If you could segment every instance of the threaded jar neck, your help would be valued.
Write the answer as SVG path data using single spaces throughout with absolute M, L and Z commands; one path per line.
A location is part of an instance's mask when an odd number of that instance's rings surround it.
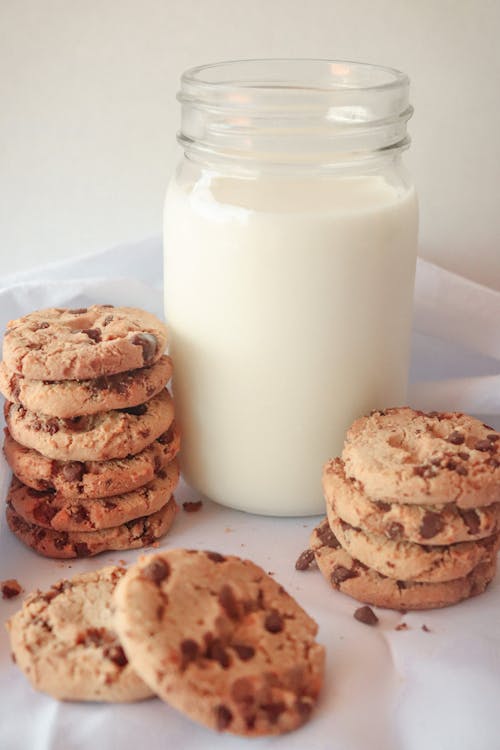
M 338 165 L 378 158 L 385 152 L 399 152 L 409 146 L 406 124 L 413 111 L 409 101 L 409 80 L 405 74 L 395 69 L 349 61 L 271 59 L 227 62 L 193 68 L 183 74 L 178 98 L 182 106 L 181 128 L 177 138 L 188 156 L 204 161 L 239 161 L 244 164 L 313 165 L 327 170 Z

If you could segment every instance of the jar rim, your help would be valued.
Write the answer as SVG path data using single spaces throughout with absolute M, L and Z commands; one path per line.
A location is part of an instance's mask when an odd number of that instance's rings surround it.
M 317 92 L 352 91 L 379 91 L 409 86 L 409 76 L 396 68 L 375 64 L 348 60 L 319 58 L 250 58 L 216 62 L 193 67 L 185 71 L 181 77 L 182 90 L 179 96 L 181 102 L 191 89 L 205 90 L 209 89 L 226 90 L 237 87 L 266 91 L 270 89 L 294 89 L 309 90 Z

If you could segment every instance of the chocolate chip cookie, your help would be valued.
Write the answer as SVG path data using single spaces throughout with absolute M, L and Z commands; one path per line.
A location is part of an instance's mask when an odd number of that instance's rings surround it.
M 150 366 L 162 356 L 167 342 L 166 326 L 151 313 L 131 307 L 115 307 L 111 305 L 94 305 L 88 308 L 71 309 L 55 308 L 40 310 L 8 323 L 3 346 L 3 359 L 8 370 L 34 380 L 85 380 Z
M 404 540 L 426 545 L 446 545 L 464 541 L 471 541 L 494 535 L 500 528 L 500 503 L 478 508 L 463 509 L 452 503 L 423 506 L 374 500 L 367 496 L 361 482 L 346 476 L 342 459 L 334 458 L 327 463 L 323 472 L 323 486 L 327 508 L 327 514 L 333 511 L 351 526 L 358 527 L 371 534 L 383 535 L 394 541 Z
M 328 523 L 325 519 L 312 533 L 310 543 L 318 566 L 325 579 L 335 589 L 367 604 L 393 609 L 420 610 L 449 606 L 484 592 L 496 573 L 496 554 L 490 557 L 476 567 L 465 577 L 437 583 L 408 582 L 387 577 L 370 568 L 352 557 L 342 546 L 330 528 Z
M 5 457 L 13 472 L 23 484 L 41 491 L 53 489 L 59 498 L 80 498 L 84 499 L 103 498 L 130 492 L 152 481 L 155 475 L 169 464 L 178 453 L 180 445 L 180 436 L 177 428 L 173 422 L 169 429 L 137 455 L 121 459 L 82 462 L 70 461 L 58 461 L 47 458 L 37 451 L 25 447 L 13 439 L 9 432 L 5 429 L 4 450 Z
M 146 485 L 128 493 L 103 499 L 62 498 L 51 492 L 34 490 L 13 477 L 7 498 L 16 513 L 29 523 L 57 531 L 80 532 L 89 532 L 121 525 L 143 516 L 148 516 L 160 510 L 170 498 L 178 482 L 179 474 L 178 464 L 174 461 L 159 472 L 154 480 Z
M 213 552 L 176 549 L 162 552 L 142 559 L 130 569 L 115 592 L 116 613 L 114 622 L 131 664 L 160 697 L 196 721 L 216 730 L 249 736 L 283 733 L 298 727 L 308 719 L 316 702 L 323 678 L 324 650 L 315 640 L 317 625 L 284 590 L 260 568 L 251 562 Z
M 45 457 L 62 461 L 101 461 L 119 458 L 137 454 L 167 430 L 174 418 L 174 409 L 172 400 L 167 390 L 163 390 L 146 403 L 125 409 L 67 419 L 62 419 L 29 411 L 19 404 L 6 402 L 4 410 L 6 422 L 12 437 L 24 446 L 42 453 Z
M 44 556 L 54 558 L 69 558 L 93 556 L 105 551 L 129 550 L 148 546 L 166 534 L 174 521 L 178 507 L 173 497 L 161 509 L 151 515 L 135 519 L 119 526 L 88 532 L 60 532 L 27 522 L 15 511 L 11 505 L 7 503 L 6 518 L 10 529 L 24 544 Z
M 377 411 L 354 422 L 348 431 L 342 455 L 347 475 L 362 482 L 365 493 L 373 499 L 391 502 L 411 503 L 420 505 L 454 503 L 461 508 L 474 508 L 500 502 L 500 434 L 472 417 L 458 413 L 425 413 L 405 407 Z
M 58 582 L 47 591 L 29 594 L 22 607 L 7 623 L 13 657 L 34 688 L 62 700 L 125 702 L 152 697 L 152 692 L 130 666 L 112 623 L 111 600 L 116 584 L 125 573 L 124 568 L 109 567 Z
M 8 401 L 18 403 L 31 411 L 62 418 L 69 418 L 136 406 L 150 399 L 163 389 L 171 377 L 172 367 L 170 358 L 164 355 L 153 365 L 136 370 L 110 375 L 103 375 L 92 380 L 74 380 L 54 381 L 30 380 L 18 374 L 8 371 L 4 363 L 0 363 L 0 391 Z

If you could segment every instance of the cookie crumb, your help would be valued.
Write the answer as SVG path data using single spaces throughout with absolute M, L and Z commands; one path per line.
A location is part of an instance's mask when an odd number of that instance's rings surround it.
M 2 595 L 2 598 L 8 600 L 16 597 L 23 591 L 22 587 L 16 579 L 9 579 L 1 582 L 0 587 Z
M 421 628 L 423 632 L 429 633 L 432 632 L 430 628 L 427 625 L 423 624 Z
M 189 501 L 183 502 L 183 510 L 188 513 L 192 513 L 197 512 L 201 510 L 203 504 L 201 500 L 197 501 Z
M 397 631 L 405 631 L 409 629 L 409 627 L 406 622 L 403 622 L 399 624 L 395 627 L 396 632 Z
M 314 553 L 312 549 L 307 549 L 301 553 L 297 559 L 295 563 L 295 569 L 302 571 L 308 569 L 311 565 L 315 558 Z
M 379 621 L 377 616 L 369 606 L 365 605 L 356 609 L 353 615 L 355 619 L 364 624 L 371 626 L 377 625 Z

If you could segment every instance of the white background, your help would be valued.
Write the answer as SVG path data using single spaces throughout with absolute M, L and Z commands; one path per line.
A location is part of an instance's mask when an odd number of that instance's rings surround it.
M 416 114 L 410 125 L 414 142 L 407 159 L 419 188 L 421 204 L 421 256 L 500 290 L 500 190 L 497 170 L 500 163 L 500 44 L 500 2 L 488 0 L 182 0 L 0 0 L 0 253 L 3 273 L 160 232 L 164 188 L 179 152 L 174 139 L 180 113 L 175 98 L 181 71 L 190 66 L 224 59 L 266 56 L 300 56 L 357 59 L 399 67 L 410 74 Z

